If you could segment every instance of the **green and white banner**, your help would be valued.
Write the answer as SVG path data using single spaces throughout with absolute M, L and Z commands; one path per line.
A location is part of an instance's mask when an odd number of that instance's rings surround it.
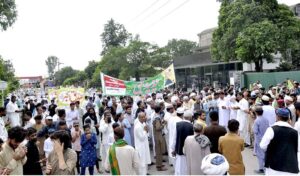
M 168 86 L 173 84 L 176 82 L 175 77 L 174 69 L 173 64 L 161 73 L 154 77 L 148 78 L 147 80 L 138 82 L 134 81 L 126 81 L 111 77 L 102 73 L 101 74 L 102 89 L 104 94 L 107 95 L 121 96 L 128 95 L 133 96 L 149 94 L 163 89 Z

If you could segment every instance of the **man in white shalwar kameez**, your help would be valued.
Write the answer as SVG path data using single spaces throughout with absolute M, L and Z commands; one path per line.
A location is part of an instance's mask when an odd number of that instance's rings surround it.
M 175 158 L 176 157 L 172 156 L 172 151 L 176 150 L 175 149 L 175 145 L 174 141 L 176 141 L 176 123 L 182 121 L 183 116 L 184 112 L 184 109 L 182 108 L 178 108 L 176 112 L 177 114 L 177 116 L 175 116 L 169 119 L 167 126 L 169 134 L 169 145 L 168 152 L 170 163 L 170 164 L 174 165 L 175 163 Z M 174 145 L 174 148 L 172 148 L 172 145 Z
M 11 97 L 11 101 L 7 104 L 6 109 L 7 115 L 10 122 L 10 125 L 11 127 L 20 126 L 20 114 L 18 114 L 22 111 L 20 111 L 16 102 L 16 98 L 17 97 L 13 96 Z
M 135 148 L 138 153 L 140 160 L 140 165 L 139 172 L 138 174 L 142 175 L 146 175 L 147 173 L 148 167 L 147 169 L 148 164 L 151 164 L 151 159 L 149 146 L 148 135 L 148 128 L 145 122 L 146 122 L 146 114 L 143 112 L 142 112 L 138 114 L 138 118 L 136 122 L 135 123 L 134 130 Z
M 228 122 L 230 117 L 230 106 L 229 101 L 225 96 L 224 92 L 220 92 L 220 97 L 218 101 L 219 117 L 219 125 L 226 127 L 227 127 Z
M 166 148 L 169 149 L 169 133 L 168 126 L 167 126 L 171 117 L 172 119 L 173 117 L 174 109 L 172 104 L 170 104 L 166 103 L 166 107 L 165 112 L 164 120 L 167 124 L 165 127 L 164 127 L 163 131 L 165 135 L 164 136 L 166 143 Z M 172 165 L 172 163 L 170 159 L 169 160 L 169 165 Z
M 250 138 L 250 136 L 248 128 L 249 125 L 247 124 L 249 123 L 248 120 L 249 107 L 249 103 L 245 98 L 245 91 L 244 94 L 240 93 L 238 97 L 240 99 L 239 104 L 239 110 L 237 112 L 237 119 L 236 119 L 239 123 L 239 129 L 240 137 L 244 139 L 244 140 L 247 145 L 251 145 Z

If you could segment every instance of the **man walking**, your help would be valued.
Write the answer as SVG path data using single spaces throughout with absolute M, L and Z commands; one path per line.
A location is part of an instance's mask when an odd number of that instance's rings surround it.
M 140 157 L 140 165 L 139 174 L 144 175 L 146 175 L 148 170 L 147 168 L 148 164 L 151 164 L 151 159 L 149 145 L 148 136 L 148 132 L 149 130 L 147 125 L 146 124 L 146 115 L 144 112 L 140 112 L 138 115 L 138 119 L 134 127 L 134 132 L 135 148 L 138 153 Z
M 162 131 L 165 125 L 165 121 L 162 118 L 160 112 L 161 112 L 161 108 L 160 105 L 156 105 L 154 111 L 155 109 L 155 115 L 153 123 L 153 130 L 155 146 L 156 160 L 156 166 L 158 171 L 164 171 L 168 170 L 163 166 L 162 162 L 163 160 L 163 154 L 165 151 L 165 144 L 163 136 Z
M 255 109 L 256 119 L 254 122 L 253 128 L 254 138 L 254 151 L 257 157 L 259 166 L 259 169 L 255 171 L 258 174 L 263 174 L 264 172 L 265 153 L 266 152 L 262 150 L 259 145 L 262 139 L 262 138 L 266 131 L 269 126 L 269 120 L 262 116 L 263 112 L 263 110 L 261 106 L 256 106 Z
M 232 175 L 244 175 L 245 173 L 245 167 L 243 163 L 242 153 L 241 153 L 244 149 L 244 140 L 240 137 L 238 135 L 239 126 L 239 122 L 235 119 L 231 119 L 228 123 L 228 127 L 229 131 L 225 136 L 220 137 L 219 142 L 219 149 L 220 153 L 224 155 L 227 160 L 228 160 L 230 168 L 229 169 L 229 174 Z
M 210 119 L 211 123 L 211 125 L 205 128 L 204 131 L 204 135 L 208 137 L 211 143 L 210 149 L 211 153 L 220 153 L 218 149 L 218 145 L 219 139 L 220 137 L 225 135 L 227 132 L 225 128 L 225 127 L 219 125 L 218 121 L 219 119 L 218 112 L 216 111 L 211 111 L 209 114 Z
M 116 127 L 114 130 L 114 135 L 115 141 L 111 147 L 109 149 L 109 153 L 106 159 L 105 166 L 105 170 L 110 170 L 112 175 L 135 175 L 138 173 L 139 163 L 139 159 L 138 154 L 133 147 L 127 144 L 125 140 L 123 140 L 124 136 L 124 129 L 121 127 Z
M 193 126 L 191 122 L 193 116 L 191 111 L 185 111 L 184 113 L 184 117 L 183 121 L 177 123 L 176 126 L 176 141 L 174 142 L 173 143 L 172 149 L 174 149 L 173 151 L 173 155 L 176 156 L 175 173 L 175 175 L 187 175 L 187 164 L 186 157 L 183 152 L 183 148 L 185 139 L 189 136 L 194 134 L 193 130 Z
M 275 122 L 273 126 L 268 128 L 265 133 L 259 146 L 264 150 L 266 150 L 265 164 L 266 170 L 266 175 L 283 175 L 298 174 L 299 172 L 297 155 L 298 147 L 298 134 L 296 130 L 292 128 L 292 126 L 288 123 L 290 114 L 289 110 L 285 108 L 280 108 L 276 110 L 277 118 L 277 122 Z

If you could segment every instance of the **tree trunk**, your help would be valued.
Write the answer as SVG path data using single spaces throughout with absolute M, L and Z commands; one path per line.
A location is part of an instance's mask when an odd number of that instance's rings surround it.
M 136 81 L 140 81 L 140 75 L 138 71 L 136 71 L 135 74 Z
M 255 71 L 258 72 L 262 72 L 263 68 L 263 60 L 261 56 L 258 60 L 258 61 L 255 62 Z

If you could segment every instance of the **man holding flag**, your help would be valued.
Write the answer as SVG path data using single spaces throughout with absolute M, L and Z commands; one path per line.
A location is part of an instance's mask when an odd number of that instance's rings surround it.
M 108 152 L 105 165 L 105 170 L 110 170 L 112 175 L 134 175 L 138 174 L 139 164 L 139 159 L 137 151 L 131 146 L 127 144 L 125 140 L 123 140 L 124 136 L 124 129 L 121 127 L 116 127 L 114 130 L 114 135 L 115 141 L 111 147 L 110 148 Z

